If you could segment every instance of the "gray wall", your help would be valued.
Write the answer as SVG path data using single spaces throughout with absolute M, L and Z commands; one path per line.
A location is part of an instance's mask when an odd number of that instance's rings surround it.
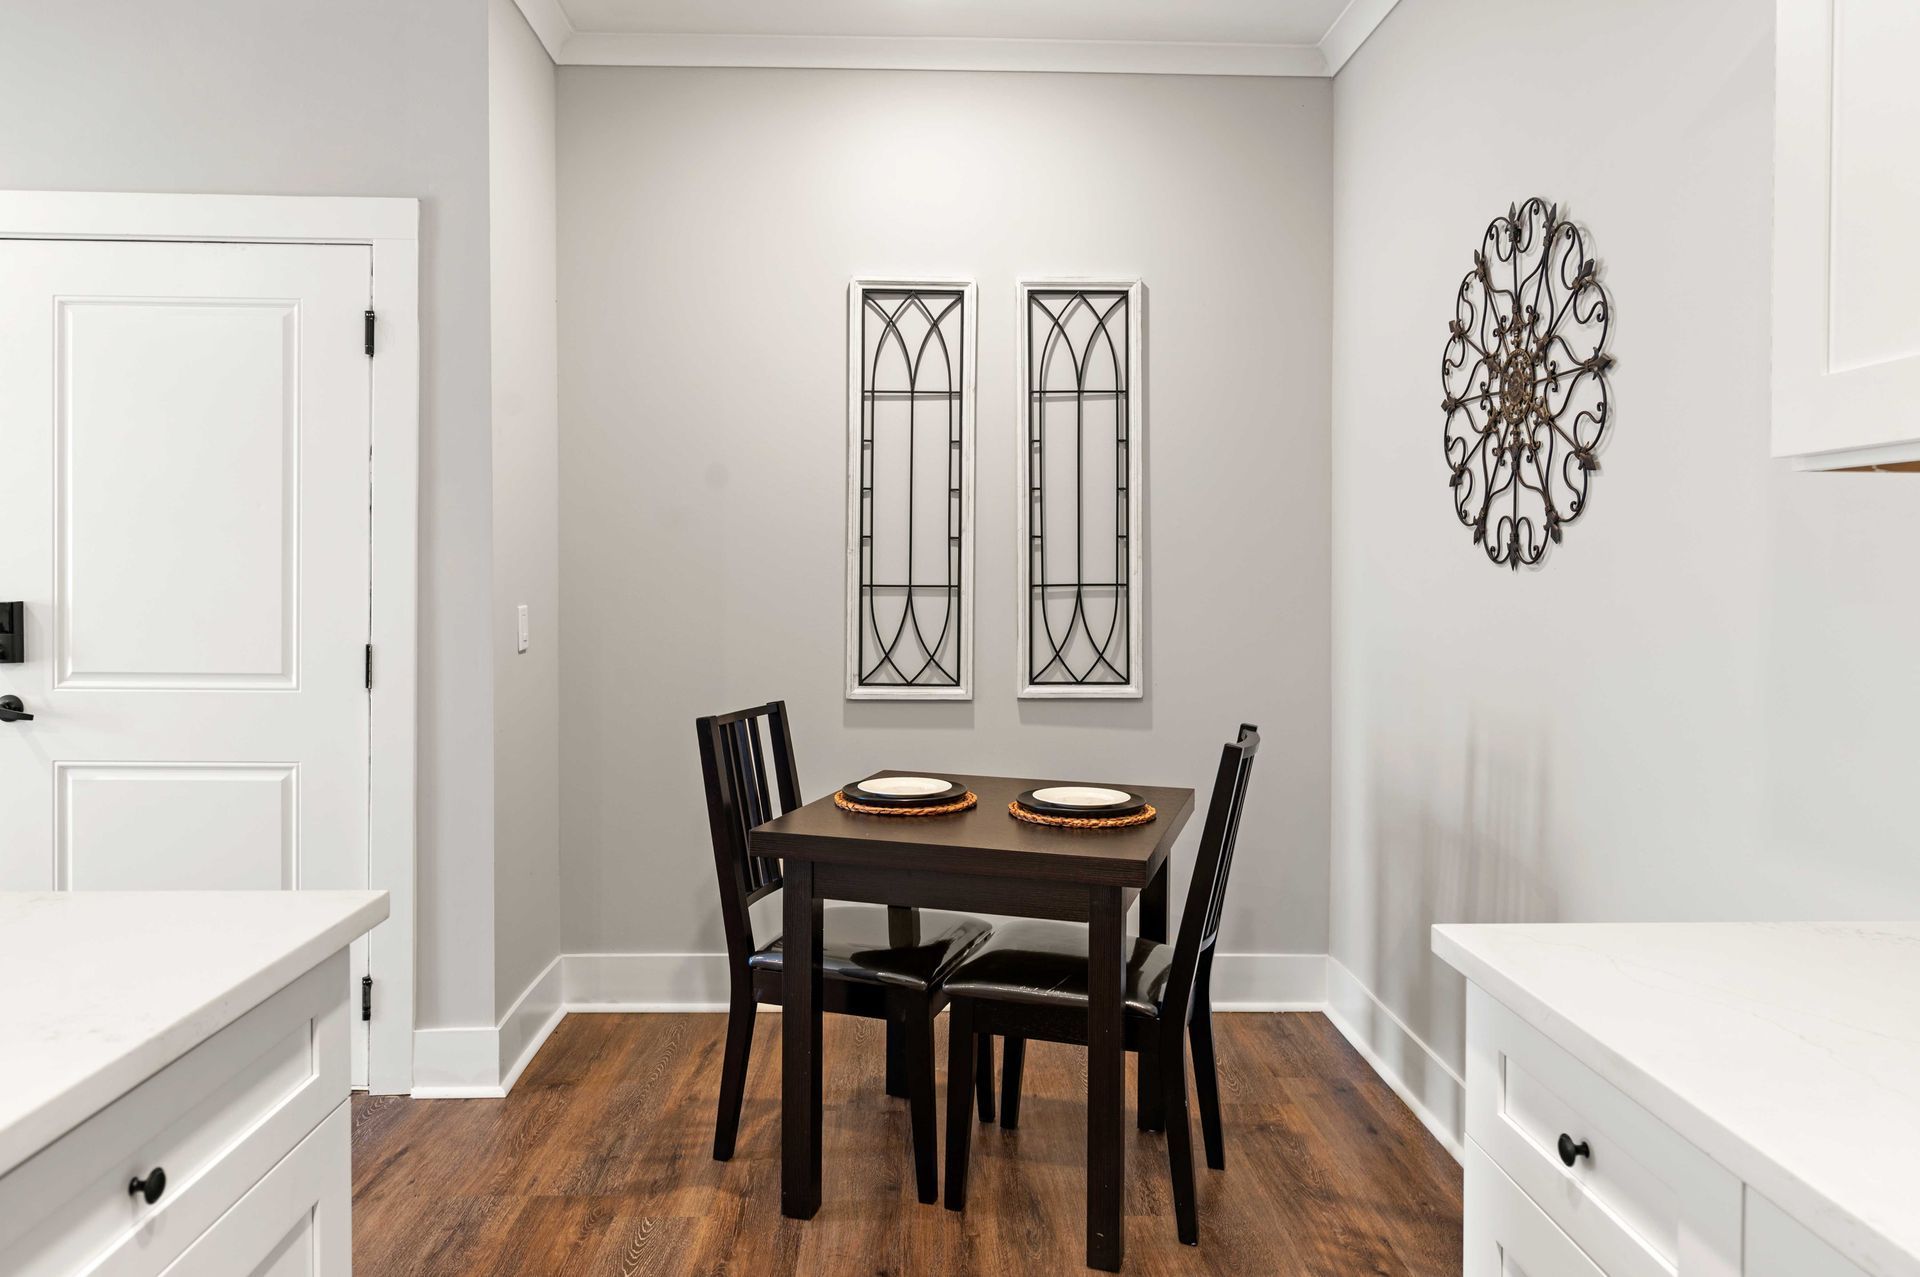
M 716 952 L 723 948 L 692 728 L 694 716 L 783 696 L 793 709 L 802 784 L 808 797 L 877 766 L 1054 774 L 1202 785 L 1237 722 L 1259 721 L 1268 739 L 1248 810 L 1223 946 L 1230 951 L 1324 952 L 1328 778 L 1328 454 L 1330 86 L 1322 81 L 981 74 L 562 68 L 560 95 L 563 929 L 567 951 Z M 1138 703 L 1017 702 L 1014 695 L 1015 280 L 1024 273 L 1137 274 L 1148 282 L 1149 697 Z M 850 704 L 843 699 L 846 284 L 857 273 L 958 273 L 979 282 L 976 700 L 968 704 Z M 1199 821 L 1180 849 L 1183 879 Z
M 422 200 L 422 566 L 418 1017 L 420 1025 L 492 1023 L 492 968 L 471 958 L 492 948 L 493 680 L 489 593 L 491 565 L 487 288 L 487 26 L 483 7 L 460 0 L 274 0 L 200 0 L 185 6 L 126 0 L 64 0 L 57 4 L 11 3 L 0 10 L 0 185 L 11 188 L 417 196 Z
M 559 661 L 555 68 L 513 0 L 489 0 L 491 319 L 492 326 L 494 762 L 495 1008 L 502 1015 L 560 952 L 558 770 Z M 527 653 L 517 653 L 515 607 L 529 605 L 532 641 Z
M 1404 0 L 1336 81 L 1334 468 L 1335 780 L 1332 953 L 1457 1070 L 1461 1061 L 1462 986 L 1428 954 L 1428 923 L 1456 921 L 1913 916 L 1920 910 L 1920 859 L 1910 800 L 1920 716 L 1920 597 L 1913 566 L 1920 540 L 1920 481 L 1913 476 L 1803 475 L 1769 459 L 1769 249 L 1772 6 L 1752 0 L 1627 0 L 1584 6 L 1522 0 Z M 1438 366 L 1454 295 L 1489 218 L 1536 193 L 1587 225 L 1615 305 L 1614 431 L 1589 509 L 1539 572 L 1494 569 L 1454 519 L 1441 454 Z M 1502 66 L 1539 68 L 1544 80 L 1466 76 L 1495 47 Z

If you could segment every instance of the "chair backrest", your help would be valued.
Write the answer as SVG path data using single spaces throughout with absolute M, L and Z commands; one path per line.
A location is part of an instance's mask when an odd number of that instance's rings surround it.
M 800 805 L 786 706 L 781 700 L 743 710 L 696 719 L 696 725 L 730 966 L 741 969 L 755 947 L 749 911 L 751 904 L 781 887 L 782 880 L 778 862 L 748 855 L 748 833 L 753 827 Z M 774 771 L 771 793 L 767 768 L 769 757 Z M 779 810 L 774 810 L 770 800 L 777 795 Z
M 1167 995 L 1169 1006 L 1190 1008 L 1193 988 L 1202 960 L 1210 962 L 1219 926 L 1253 759 L 1259 747 L 1258 729 L 1250 724 L 1241 724 L 1237 740 L 1224 746 L 1178 933 Z M 1177 1022 L 1184 1026 L 1184 1014 Z

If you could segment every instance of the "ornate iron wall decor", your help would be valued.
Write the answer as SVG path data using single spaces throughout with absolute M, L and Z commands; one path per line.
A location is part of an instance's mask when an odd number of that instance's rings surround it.
M 847 696 L 860 699 L 971 699 L 972 690 L 972 571 L 974 286 L 967 282 L 855 280 L 849 293 L 848 593 Z
M 1557 208 L 1536 197 L 1492 220 L 1459 291 L 1442 363 L 1445 450 L 1456 513 L 1495 564 L 1537 565 L 1550 543 L 1561 542 L 1564 526 L 1582 514 L 1609 419 L 1608 387 L 1610 307 L 1580 227 L 1558 217 Z
M 1143 286 L 1137 281 L 1031 281 L 1020 284 L 1021 492 L 1019 507 L 1019 694 L 1023 697 L 1140 697 L 1144 691 L 1142 648 L 1143 545 L 1141 541 L 1143 409 L 1142 316 Z

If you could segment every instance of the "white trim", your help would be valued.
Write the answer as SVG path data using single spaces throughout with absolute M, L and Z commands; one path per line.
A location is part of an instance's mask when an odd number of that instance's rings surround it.
M 369 936 L 369 969 L 375 976 L 375 1016 L 369 1027 L 369 1088 L 374 1093 L 406 1093 L 412 1087 L 415 989 L 415 819 L 419 394 L 418 201 L 412 198 L 0 191 L 0 238 L 161 240 L 367 244 L 373 253 L 372 291 L 379 353 L 372 368 L 373 512 L 371 539 L 372 634 L 377 668 L 370 699 L 368 888 L 390 892 L 391 913 Z
M 564 959 L 558 955 L 527 986 L 495 1026 L 423 1029 L 414 1034 L 415 1084 L 410 1090 L 414 1098 L 504 1098 L 566 1014 L 562 998 Z
M 1144 642 L 1144 619 L 1147 590 L 1144 536 L 1147 375 L 1144 340 L 1145 285 L 1138 277 L 1024 277 L 1017 282 L 1014 333 L 1018 344 L 1015 389 L 1014 491 L 1016 512 L 1015 683 L 1019 699 L 1138 699 L 1144 696 L 1147 658 Z M 1038 289 L 1121 289 L 1127 291 L 1128 429 L 1128 604 L 1129 682 L 1123 685 L 1046 684 L 1028 682 L 1031 665 L 1031 499 L 1028 469 L 1029 351 L 1029 293 Z
M 1302 45 L 878 36 L 826 36 L 577 32 L 563 45 L 561 65 L 1050 72 L 1306 77 L 1326 77 L 1326 61 L 1318 46 Z
M 972 280 L 963 278 L 861 276 L 851 281 L 848 291 L 846 340 L 848 353 L 846 570 L 845 695 L 848 700 L 903 701 L 968 701 L 973 700 L 975 552 L 974 530 L 976 449 L 977 288 Z M 963 290 L 961 396 L 961 571 L 957 650 L 959 682 L 957 686 L 860 685 L 858 681 L 860 606 L 862 434 L 863 406 L 861 389 L 864 360 L 862 301 L 865 290 L 875 288 Z
M 1330 956 L 1326 960 L 1327 997 L 1325 1015 L 1457 1162 L 1463 1159 L 1465 1084 L 1459 1075 L 1338 960 Z
M 728 1009 L 729 980 L 725 953 L 628 953 L 620 954 L 565 954 L 562 999 L 568 1012 L 719 1012 Z M 1325 956 L 1320 954 L 1224 953 L 1217 955 L 1211 979 L 1216 1011 L 1319 1011 L 1326 1003 Z
M 517 0 L 518 7 L 553 62 L 557 64 L 561 63 L 565 46 L 575 34 L 575 29 L 560 0 Z
M 1909 441 L 1838 450 L 1827 452 L 1802 454 L 1791 457 L 1794 469 L 1800 471 L 1822 471 L 1876 468 L 1895 465 L 1908 465 L 1920 460 L 1920 438 Z
M 1215 1012 L 1283 1012 L 1322 1011 L 1326 1004 L 1326 956 L 1319 954 L 1243 953 L 1216 953 L 1209 988 Z
M 1318 48 L 1326 64 L 1326 75 L 1333 76 L 1337 74 L 1394 9 L 1399 0 L 1350 0 L 1345 9 L 1335 20 L 1321 40 Z
M 1323 78 L 1335 75 L 1393 8 L 1397 0 L 1352 0 L 1319 41 L 1312 44 L 890 36 L 663 33 L 577 30 L 564 9 L 564 0 L 516 0 L 557 66 L 727 67 L 1161 74 Z

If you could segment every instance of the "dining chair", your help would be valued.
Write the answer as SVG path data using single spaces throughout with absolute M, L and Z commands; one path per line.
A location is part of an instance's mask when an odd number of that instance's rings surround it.
M 784 956 L 780 937 L 757 939 L 752 906 L 782 889 L 777 862 L 748 856 L 748 831 L 800 805 L 788 714 L 783 700 L 730 713 L 698 718 L 696 723 L 727 949 L 730 989 L 728 1019 L 713 1147 L 716 1161 L 732 1158 L 743 1101 L 757 1004 L 783 1005 Z M 822 954 L 824 1010 L 885 1021 L 887 1046 L 886 1091 L 908 1097 L 917 1187 L 922 1203 L 937 1200 L 937 1151 L 933 1019 L 945 1002 L 940 981 L 952 967 L 991 932 L 988 922 L 961 913 L 837 903 L 824 909 Z M 991 1054 L 986 1056 L 975 1092 L 984 1120 L 991 1115 Z M 982 1038 L 979 1050 L 991 1053 L 991 1038 Z
M 1224 1152 L 1210 1015 L 1210 975 L 1224 898 L 1252 762 L 1259 745 L 1258 728 L 1245 724 L 1223 751 L 1177 936 L 1172 945 L 1132 936 L 1124 965 L 1125 1048 L 1140 1055 L 1140 1066 L 1158 1086 L 1158 1115 L 1165 1125 L 1179 1239 L 1189 1245 L 1199 1242 L 1186 1083 L 1184 1041 L 1190 1034 L 1207 1164 L 1224 1170 Z M 1001 924 L 946 977 L 949 1029 L 946 1206 L 955 1211 L 965 1206 L 971 1120 L 969 1094 L 974 1088 L 975 1035 L 998 1034 L 1008 1038 L 1001 1108 L 1003 1126 L 1017 1123 L 1020 1070 L 1015 1043 L 1030 1039 L 1085 1045 L 1088 1033 L 1088 930 L 1081 924 L 1020 919 Z

